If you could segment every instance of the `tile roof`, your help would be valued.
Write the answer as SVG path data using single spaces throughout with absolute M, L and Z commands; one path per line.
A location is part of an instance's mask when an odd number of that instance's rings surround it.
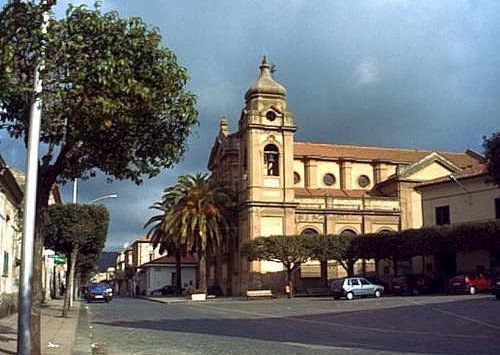
M 175 262 L 175 257 L 170 255 L 166 255 L 146 263 L 142 266 L 148 265 L 169 264 L 174 264 L 175 266 L 176 260 Z M 196 261 L 192 255 L 189 254 L 181 258 L 181 264 L 196 264 Z
M 414 163 L 422 159 L 433 152 L 429 150 L 408 149 L 362 146 L 331 144 L 304 142 L 294 142 L 294 156 L 316 156 L 324 158 L 339 158 L 367 160 L 375 160 L 388 161 L 400 163 Z M 463 168 L 476 165 L 480 163 L 477 157 L 466 152 L 442 152 L 438 151 L 442 156 Z
M 145 235 L 146 236 L 142 236 L 138 238 L 134 241 L 134 243 L 137 242 L 151 242 L 152 237 L 151 236 Z
M 487 169 L 486 165 L 479 165 L 477 166 L 469 167 L 459 172 L 453 174 L 454 177 L 459 180 L 463 179 L 476 177 L 488 174 L 487 173 Z M 416 185 L 416 189 L 417 188 L 434 185 L 443 183 L 447 183 L 451 181 L 449 175 L 437 178 L 432 180 L 426 181 Z

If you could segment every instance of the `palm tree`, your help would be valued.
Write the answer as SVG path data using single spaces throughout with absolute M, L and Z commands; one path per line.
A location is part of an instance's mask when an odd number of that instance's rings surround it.
M 206 258 L 208 250 L 215 251 L 222 241 L 222 229 L 228 230 L 228 222 L 224 215 L 225 207 L 230 201 L 230 197 L 229 192 L 226 187 L 210 178 L 209 174 L 203 174 L 199 173 L 195 175 L 187 175 L 179 177 L 176 186 L 176 190 L 177 202 L 174 213 L 177 215 L 180 222 L 180 234 L 186 242 L 187 247 L 196 254 L 198 265 L 198 289 L 207 291 Z
M 177 250 L 184 248 L 196 254 L 198 265 L 198 289 L 207 291 L 206 258 L 208 250 L 215 251 L 222 241 L 222 230 L 229 230 L 227 220 L 224 214 L 226 205 L 230 202 L 230 194 L 226 187 L 210 178 L 209 174 L 197 173 L 199 174 L 180 176 L 175 185 L 165 189 L 162 202 L 152 206 L 163 211 L 163 215 L 153 217 L 147 224 L 157 223 L 154 228 L 157 234 L 152 236 L 163 246 L 172 245 Z

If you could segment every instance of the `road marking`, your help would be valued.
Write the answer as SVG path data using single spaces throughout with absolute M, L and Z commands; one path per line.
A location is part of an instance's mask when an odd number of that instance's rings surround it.
M 303 343 L 291 342 L 280 342 L 284 345 L 300 347 L 315 350 L 341 351 L 342 351 L 342 355 L 348 353 L 355 351 L 356 354 L 363 353 L 371 354 L 374 352 L 371 350 L 367 350 L 359 348 L 340 347 L 334 346 L 319 345 Z M 379 350 L 376 354 L 402 354 L 401 351 L 385 351 Z M 420 353 L 408 352 L 403 353 L 408 355 L 412 354 L 418 354 Z
M 490 339 L 497 340 L 498 336 L 487 336 L 477 335 L 459 334 L 447 333 L 427 332 L 407 330 L 386 329 L 362 326 L 349 325 L 335 322 L 294 318 L 288 318 L 288 321 L 293 321 L 303 323 L 322 325 L 333 326 L 364 331 L 369 331 L 385 333 L 400 334 L 422 335 L 442 337 L 457 338 L 461 339 L 465 338 L 472 339 Z M 196 307 L 205 308 L 210 308 L 223 311 L 233 312 L 265 318 L 274 318 L 279 319 L 284 317 L 281 315 L 276 315 L 268 313 L 262 313 L 247 311 L 233 309 L 205 304 L 196 304 Z
M 413 300 L 408 299 L 408 302 L 417 305 L 424 307 L 426 307 L 438 312 L 445 314 L 464 320 L 481 325 L 492 328 L 500 331 L 500 327 L 492 324 L 488 323 L 472 318 L 464 316 L 462 316 L 456 313 L 437 308 L 437 307 L 426 304 Z

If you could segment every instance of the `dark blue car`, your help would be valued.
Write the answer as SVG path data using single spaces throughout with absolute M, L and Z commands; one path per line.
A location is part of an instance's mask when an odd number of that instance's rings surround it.
M 102 301 L 109 302 L 111 299 L 111 294 L 109 293 L 108 286 L 104 284 L 100 283 L 96 284 L 93 284 L 89 285 L 87 290 L 86 297 L 87 302 L 96 301 Z

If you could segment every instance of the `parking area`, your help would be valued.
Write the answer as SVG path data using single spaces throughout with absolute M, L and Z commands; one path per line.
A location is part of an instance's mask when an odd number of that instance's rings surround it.
M 247 301 L 239 298 L 217 299 L 205 302 L 186 302 L 165 304 L 134 299 L 119 299 L 108 305 L 92 307 L 94 327 L 110 346 L 111 339 L 115 338 L 120 351 L 145 351 L 142 347 L 134 350 L 135 339 L 144 345 L 147 338 L 156 339 L 149 344 L 148 353 L 161 353 L 162 344 L 172 349 L 172 353 L 217 354 L 224 353 L 255 354 L 260 352 L 278 354 L 334 354 L 409 353 L 442 354 L 500 354 L 500 303 L 493 295 L 479 294 L 475 295 L 439 295 L 410 297 L 400 296 L 390 296 L 379 298 L 364 298 L 352 300 L 334 300 L 330 297 L 260 299 Z M 128 332 L 126 339 L 122 336 L 124 331 Z

